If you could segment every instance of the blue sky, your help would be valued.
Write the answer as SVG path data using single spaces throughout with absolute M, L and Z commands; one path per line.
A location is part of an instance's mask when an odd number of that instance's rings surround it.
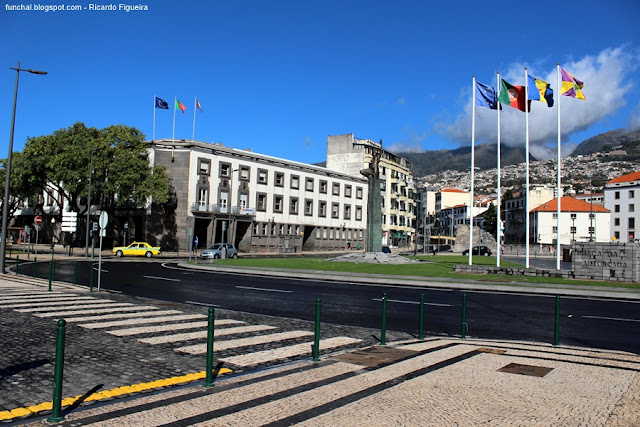
M 0 41 L 4 68 L 0 68 L 0 158 L 7 155 L 15 74 L 11 69 L 20 60 L 22 67 L 49 71 L 45 77 L 21 72 L 14 149 L 20 151 L 28 137 L 48 134 L 79 121 L 99 129 L 117 123 L 139 128 L 150 140 L 153 132 L 153 94 L 173 105 L 174 95 L 187 106 L 186 114 L 176 113 L 175 138 L 192 138 L 195 95 L 205 112 L 196 114 L 196 139 L 308 163 L 325 161 L 327 135 L 353 133 L 358 137 L 382 141 L 392 151 L 448 149 L 470 144 L 472 75 L 485 84 L 495 85 L 497 71 L 512 84 L 524 84 L 524 65 L 533 76 L 548 80 L 556 90 L 556 62 L 583 82 L 586 101 L 562 97 L 563 152 L 590 136 L 613 129 L 640 125 L 640 28 L 640 3 L 636 0 L 582 1 L 577 3 L 500 1 L 295 1 L 139 0 L 149 11 L 91 11 L 86 0 L 44 1 L 2 0 L 0 12 Z M 553 157 L 557 126 L 555 110 L 536 102 L 530 114 L 532 153 L 540 157 Z M 524 144 L 524 114 L 507 106 L 502 115 L 502 141 L 508 145 Z M 479 142 L 496 141 L 495 112 L 484 108 L 477 111 L 476 137 Z M 156 110 L 156 138 L 172 137 L 173 110 Z M 82 5 L 81 11 L 6 11 L 8 5 Z

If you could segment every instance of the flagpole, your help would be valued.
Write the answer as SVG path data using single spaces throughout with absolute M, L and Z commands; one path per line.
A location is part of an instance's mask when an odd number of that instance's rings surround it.
M 560 224 L 562 191 L 561 184 L 561 106 L 562 90 L 560 72 L 560 66 L 558 61 L 557 66 L 557 86 L 558 90 L 557 103 L 557 122 L 558 126 L 557 133 L 557 231 L 556 268 L 557 270 L 561 270 L 560 251 L 561 247 L 560 243 L 561 229 Z
M 175 112 L 176 108 L 175 108 L 177 101 L 177 96 L 174 96 L 174 100 L 173 117 L 173 123 L 172 142 L 172 161 L 174 157 L 175 137 Z
M 471 161 L 470 184 L 470 196 L 469 215 L 470 219 L 469 226 L 469 243 L 468 264 L 472 266 L 473 244 L 473 211 L 474 189 L 474 172 L 475 142 L 475 125 L 476 103 L 476 80 L 474 74 L 473 78 L 472 89 L 472 128 Z
M 192 139 L 195 140 L 195 132 L 196 118 L 197 100 L 197 96 L 195 96 L 194 101 L 194 111 L 193 128 L 193 135 Z
M 530 223 L 529 206 L 530 202 L 529 185 L 530 180 L 529 163 L 529 107 L 528 98 L 529 94 L 528 75 L 528 70 L 526 66 L 525 69 L 525 124 L 525 133 L 526 131 L 525 144 L 526 170 L 526 180 L 525 187 L 526 185 L 525 198 L 525 224 L 526 228 L 525 233 L 525 268 L 530 268 L 530 250 L 529 246 L 530 238 Z
M 155 133 L 156 115 L 156 95 L 154 92 L 153 114 L 153 136 L 152 141 L 155 141 Z
M 497 231 L 496 266 L 500 268 L 501 256 L 501 181 L 501 123 L 500 106 L 497 100 L 498 95 L 496 92 L 497 125 L 498 129 L 497 130 Z M 497 88 L 500 88 L 500 75 L 497 71 Z

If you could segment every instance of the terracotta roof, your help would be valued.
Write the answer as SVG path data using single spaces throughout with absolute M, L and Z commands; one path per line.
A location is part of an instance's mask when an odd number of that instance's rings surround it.
M 562 197 L 561 202 L 561 212 L 609 212 L 611 211 L 597 204 L 590 205 L 592 204 L 570 197 Z M 555 198 L 550 201 L 546 202 L 539 206 L 531 210 L 531 212 L 557 212 L 557 198 Z
M 459 189 L 451 188 L 446 188 L 444 189 L 443 189 L 439 192 L 452 192 L 463 193 L 467 193 L 464 191 Z
M 632 173 L 620 176 L 608 181 L 608 184 L 614 183 L 618 183 L 636 181 L 640 180 L 640 171 L 638 171 Z

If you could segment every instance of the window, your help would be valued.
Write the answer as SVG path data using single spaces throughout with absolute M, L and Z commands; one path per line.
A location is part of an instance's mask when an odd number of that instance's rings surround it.
M 244 181 L 248 181 L 250 178 L 250 168 L 246 166 L 241 166 L 239 176 L 240 180 Z
M 628 210 L 629 212 L 633 212 L 635 211 L 635 207 L 634 204 L 629 204 Z
M 320 193 L 325 194 L 327 193 L 327 181 L 325 180 L 320 180 L 319 185 L 319 189 Z
M 588 230 L 589 234 L 593 234 L 595 231 L 595 227 L 588 227 Z
M 356 198 L 359 199 L 363 199 L 363 188 L 361 187 L 356 187 Z
M 352 197 L 352 186 L 350 185 L 345 185 L 345 197 Z
M 229 197 L 228 196 L 228 192 L 226 191 L 220 191 L 220 197 L 219 202 L 220 208 L 222 212 L 227 212 L 228 202 Z
M 351 205 L 346 204 L 344 207 L 344 219 L 346 220 L 350 220 L 351 218 Z
M 629 190 L 628 197 L 631 199 L 633 199 L 635 194 L 634 190 Z
M 283 207 L 283 196 L 281 195 L 274 195 L 274 208 L 273 206 L 274 212 L 281 213 L 282 213 Z
M 615 191 L 614 196 L 615 199 L 620 199 L 620 191 Z
M 292 175 L 291 178 L 290 187 L 293 189 L 299 189 L 299 184 L 300 180 L 299 176 L 296 175 Z
M 299 202 L 297 197 L 291 197 L 290 200 L 290 214 L 297 214 L 298 212 L 298 204 Z
M 552 232 L 555 233 L 557 233 L 557 226 L 553 226 Z
M 276 172 L 275 177 L 275 185 L 279 187 L 283 187 L 284 185 L 284 180 L 285 176 L 283 172 Z
M 256 222 L 253 225 L 253 235 L 259 235 L 260 225 L 260 223 Z
M 332 212 L 331 217 L 337 219 L 339 218 L 339 203 L 333 203 L 332 206 Z
M 268 233 L 268 223 L 263 223 L 262 226 L 262 235 L 267 235 Z
M 620 224 L 620 218 L 614 218 L 614 226 L 619 226 Z
M 259 211 L 266 211 L 267 194 L 263 193 L 257 193 L 256 196 L 256 209 Z
M 326 217 L 327 209 L 327 205 L 326 201 L 320 201 L 318 207 L 318 216 L 321 217 Z
M 279 233 L 280 235 L 284 235 L 285 233 L 285 226 L 284 224 L 280 224 L 278 227 L 279 229 Z
M 305 199 L 305 215 L 310 216 L 314 215 L 313 214 L 313 200 L 311 199 Z
M 332 194 L 336 196 L 339 196 L 340 194 L 340 184 L 338 183 L 334 183 L 332 187 Z
M 577 218 L 577 214 L 576 213 L 572 213 L 571 215 L 570 213 L 570 217 L 571 219 L 575 219 Z
M 617 231 L 615 233 L 614 231 L 614 236 L 616 239 L 617 240 L 621 239 L 620 238 L 620 233 L 621 232 Z
M 306 178 L 305 183 L 305 190 L 308 191 L 314 191 L 314 179 L 312 178 Z
M 276 231 L 277 229 L 277 225 L 273 223 L 271 225 L 271 235 L 274 236 L 278 233 Z
M 199 188 L 198 197 L 198 208 L 201 212 L 202 211 L 206 210 L 207 205 L 208 193 L 207 188 L 201 188 L 203 187 Z
M 633 218 L 628 218 L 628 228 L 629 230 L 633 230 L 635 227 L 635 218 L 631 217 Z
M 362 220 L 362 207 L 360 206 L 356 206 L 355 219 L 359 221 Z
M 267 184 L 268 182 L 268 171 L 263 169 L 259 169 L 258 172 L 258 183 L 261 184 Z
M 231 169 L 231 164 L 227 163 L 222 163 L 221 161 L 220 166 L 220 177 L 230 177 Z
M 620 212 L 620 205 L 614 205 L 614 212 Z
M 571 228 L 570 226 L 570 233 L 575 234 L 576 232 L 576 227 L 572 226 Z
M 199 159 L 199 164 L 198 173 L 201 175 L 209 175 L 210 173 L 210 160 L 206 159 Z

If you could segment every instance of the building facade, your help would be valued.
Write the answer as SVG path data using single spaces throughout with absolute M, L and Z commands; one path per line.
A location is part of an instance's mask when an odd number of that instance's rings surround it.
M 524 243 L 526 239 L 526 218 L 525 213 L 526 193 L 524 189 L 514 194 L 513 198 L 504 201 L 504 213 L 503 217 L 504 225 L 504 235 L 505 243 Z M 530 199 L 529 206 L 530 211 L 544 203 L 556 197 L 555 187 L 547 185 L 530 185 L 529 195 Z
M 220 144 L 212 144 L 188 140 L 175 141 L 166 139 L 149 142 L 151 164 L 164 166 L 169 177 L 174 206 L 172 211 L 160 213 L 162 220 L 149 229 L 157 236 L 164 250 L 188 250 L 198 237 L 198 247 L 203 248 L 213 243 L 232 242 L 243 252 L 288 252 L 334 250 L 361 245 L 365 237 L 367 183 L 365 179 L 319 167 L 226 147 Z
M 635 206 L 640 203 L 640 171 L 620 176 L 613 179 L 606 183 L 604 187 L 604 207 L 611 211 L 610 238 L 615 240 L 624 242 L 633 241 L 640 238 L 640 233 L 636 233 L 636 224 L 640 225 L 640 218 L 639 211 L 636 211 Z

